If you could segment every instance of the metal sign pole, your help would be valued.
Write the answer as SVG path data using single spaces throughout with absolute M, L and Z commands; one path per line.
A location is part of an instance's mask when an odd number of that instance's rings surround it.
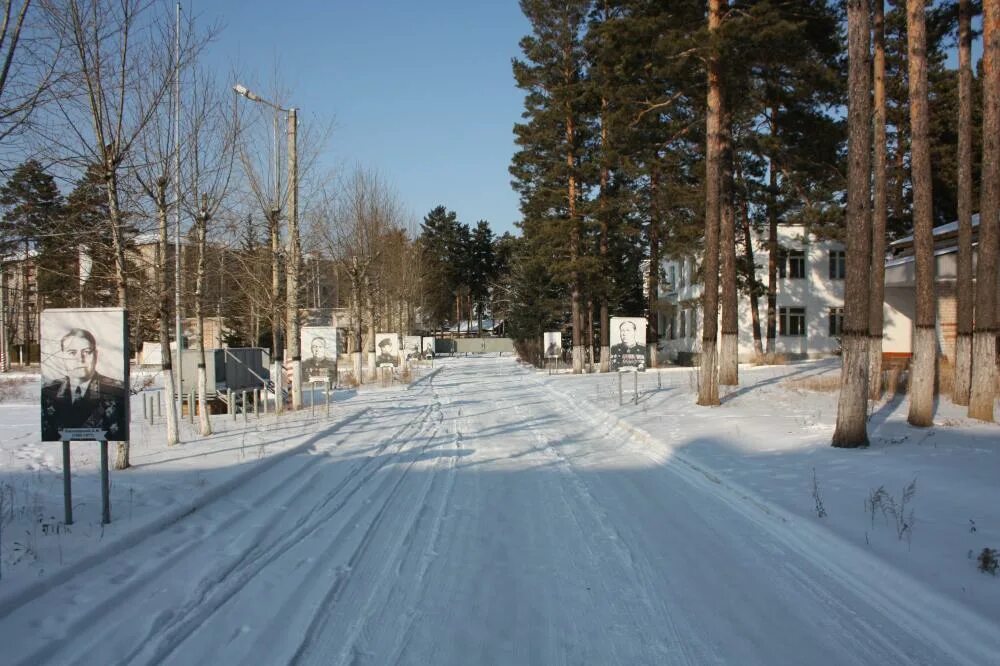
M 620 407 L 623 403 L 623 397 L 622 376 L 620 370 L 618 373 L 619 403 Z
M 638 405 L 638 372 L 633 370 L 634 380 L 634 404 Z
M 330 406 L 332 395 L 333 390 L 332 381 L 328 379 L 326 383 L 326 416 L 329 417 L 330 415 Z
M 72 506 L 71 475 L 70 464 L 70 441 L 62 441 L 63 455 L 63 474 L 64 496 L 64 523 L 67 525 L 73 525 Z
M 108 441 L 103 439 L 100 443 L 101 453 L 101 481 L 102 503 L 102 524 L 110 524 L 111 520 L 110 515 L 110 489 L 109 474 L 108 451 Z

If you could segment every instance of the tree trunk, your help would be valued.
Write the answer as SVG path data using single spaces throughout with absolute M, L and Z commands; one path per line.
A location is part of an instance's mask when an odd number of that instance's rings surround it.
M 106 193 L 109 205 L 109 222 L 115 259 L 118 305 L 125 310 L 127 326 L 128 312 L 127 277 L 125 251 L 125 242 L 122 236 L 122 217 L 119 205 L 118 179 L 114 167 L 110 165 L 105 165 L 105 179 Z M 130 468 L 130 446 L 128 441 L 117 441 L 114 469 L 121 470 Z
M 738 340 L 739 326 L 736 265 L 735 230 L 735 216 L 732 185 L 733 157 L 731 114 L 723 97 L 722 126 L 721 182 L 720 189 L 721 202 L 720 223 L 721 299 L 721 333 L 719 355 L 719 381 L 721 385 L 733 386 L 738 385 Z
M 573 349 L 572 354 L 573 374 L 583 373 L 583 366 L 581 294 L 581 280 L 576 266 L 580 251 L 581 234 L 580 221 L 577 215 L 577 182 L 575 174 L 575 151 L 574 147 L 575 121 L 571 110 L 567 107 L 566 128 L 566 163 L 569 174 L 567 192 L 567 196 L 570 231 L 570 256 L 572 267 L 571 278 L 571 298 L 572 338 Z
M 870 217 L 871 175 L 871 90 L 869 6 L 865 0 L 847 0 L 849 70 L 847 236 L 845 293 L 852 294 L 852 298 L 845 301 L 844 327 L 842 341 L 842 369 L 836 428 L 832 440 L 832 446 L 850 448 L 868 445 L 867 429 L 869 288 L 871 279 L 871 221 Z
M 205 349 L 206 345 L 204 321 L 204 288 L 206 265 L 207 226 L 209 219 L 207 200 L 203 194 L 202 208 L 197 218 L 197 234 L 198 252 L 195 294 L 195 302 L 197 333 L 200 341 L 197 373 L 198 393 L 199 429 L 202 436 L 212 435 L 212 429 L 208 411 L 207 398 L 207 373 Z
M 999 329 L 997 320 L 998 240 L 998 214 L 1000 210 L 1000 111 L 1000 0 L 983 0 L 983 148 L 980 217 L 976 279 L 977 283 L 972 357 L 972 371 L 969 416 L 987 422 L 994 422 L 994 406 L 997 388 L 996 369 L 996 340 Z
M 658 173 L 654 166 L 651 175 L 651 199 L 649 237 L 649 257 L 647 305 L 648 318 L 647 323 L 647 354 L 649 358 L 649 367 L 654 368 L 658 367 L 657 348 L 659 335 L 657 310 L 658 306 L 660 246 L 659 230 L 661 226 L 659 199 L 660 193 Z
M 609 245 L 609 216 L 608 207 L 609 169 L 605 160 L 600 169 L 600 188 L 599 223 L 600 227 L 599 246 L 600 264 L 603 270 L 608 271 L 612 270 L 608 263 Z M 599 327 L 600 364 L 599 371 L 605 373 L 610 371 L 610 338 L 608 296 L 607 284 L 601 286 L 600 298 Z M 602 111 L 601 124 L 602 159 L 606 160 L 606 151 L 608 144 L 608 129 L 607 117 L 608 101 L 606 97 L 602 97 L 601 104 Z
M 959 0 L 959 107 L 958 130 L 958 248 L 956 286 L 957 318 L 952 401 L 956 404 L 968 406 L 970 400 L 974 289 L 972 278 L 972 118 L 971 21 L 972 10 L 971 0 Z
M 271 302 L 270 315 L 272 330 L 272 361 L 280 363 L 282 350 L 280 338 L 281 319 L 280 310 L 280 243 L 279 210 L 273 208 L 268 218 L 271 252 Z M 276 378 L 275 385 L 279 384 Z
M 767 354 L 776 354 L 776 294 L 777 290 L 778 256 L 779 251 L 777 230 L 778 226 L 777 201 L 777 170 L 774 158 L 769 161 L 769 195 L 767 208 L 768 230 L 768 274 L 767 297 Z
M 913 214 L 916 286 L 915 290 L 916 306 L 915 325 L 909 387 L 910 405 L 908 421 L 911 425 L 924 427 L 933 425 L 933 413 L 936 363 L 937 357 L 935 323 L 936 317 L 935 304 L 933 228 L 926 45 L 925 0 L 907 0 L 908 69 L 911 136 L 911 175 L 913 195 Z
M 588 355 L 588 372 L 593 374 L 594 356 L 594 306 L 592 298 L 587 300 L 588 329 L 587 344 L 586 346 Z
M 869 309 L 869 399 L 880 400 L 882 392 L 882 357 L 884 321 L 884 292 L 887 214 L 887 163 L 885 63 L 884 0 L 874 0 L 874 123 L 873 182 L 874 186 L 872 230 L 871 281 Z
M 763 347 L 759 311 L 759 301 L 757 290 L 756 272 L 752 233 L 749 218 L 748 206 L 745 199 L 740 204 L 742 229 L 745 241 L 744 251 L 747 268 L 747 279 L 749 287 L 749 298 L 751 311 L 752 331 L 755 356 L 763 356 Z
M 702 296 L 703 330 L 697 405 L 711 406 L 720 404 L 718 390 L 717 343 L 719 309 L 719 234 L 720 229 L 721 179 L 720 168 L 722 145 L 721 129 L 722 93 L 721 65 L 718 47 L 713 45 L 708 61 L 708 84 L 706 134 L 706 208 L 703 271 L 704 292 Z M 726 2 L 722 0 L 709 0 L 708 26 L 713 39 L 717 38 Z
M 157 184 L 157 207 L 159 230 L 156 260 L 157 291 L 159 303 L 158 311 L 159 337 L 161 348 L 161 367 L 164 383 L 164 397 L 166 417 L 166 434 L 168 446 L 179 444 L 179 416 L 177 410 L 177 395 L 180 395 L 180 389 L 175 387 L 172 369 L 172 353 L 170 347 L 170 300 L 167 277 L 168 215 L 166 197 L 167 179 L 161 179 Z

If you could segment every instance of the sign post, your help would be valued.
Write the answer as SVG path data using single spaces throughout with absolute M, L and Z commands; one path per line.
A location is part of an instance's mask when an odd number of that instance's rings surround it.
M 110 515 L 110 487 L 109 474 L 108 451 L 108 444 L 107 440 L 100 441 L 101 457 L 101 482 L 102 504 L 102 524 L 110 524 L 111 520 Z
M 128 378 L 129 364 L 127 312 L 120 308 L 81 308 L 77 309 L 48 309 L 41 313 L 41 441 L 61 443 L 63 458 L 64 506 L 65 524 L 73 524 L 70 447 L 71 442 L 95 441 L 100 446 L 102 517 L 102 524 L 110 524 L 110 479 L 108 457 L 108 441 L 129 441 L 129 403 Z M 152 419 L 154 409 L 143 394 L 145 417 Z
M 72 506 L 71 473 L 70 468 L 70 445 L 69 441 L 62 441 L 63 465 L 64 503 L 64 521 L 66 525 L 73 525 Z

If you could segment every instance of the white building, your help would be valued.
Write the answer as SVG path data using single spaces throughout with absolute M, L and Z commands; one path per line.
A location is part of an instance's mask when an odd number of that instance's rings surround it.
M 791 358 L 819 357 L 832 354 L 840 348 L 837 338 L 841 331 L 843 320 L 845 261 L 844 245 L 839 242 L 819 239 L 807 234 L 803 226 L 778 227 L 779 254 L 776 305 L 776 351 Z M 665 277 L 660 286 L 658 321 L 660 360 L 689 364 L 700 350 L 702 333 L 701 308 L 702 284 L 697 276 L 698 267 L 692 257 L 664 259 L 662 264 Z M 739 293 L 739 357 L 742 362 L 754 354 L 750 301 L 747 293 Z M 754 258 L 758 281 L 766 286 L 769 257 L 766 237 L 757 237 L 754 243 Z M 765 346 L 767 331 L 767 298 L 765 293 L 758 299 L 761 333 Z

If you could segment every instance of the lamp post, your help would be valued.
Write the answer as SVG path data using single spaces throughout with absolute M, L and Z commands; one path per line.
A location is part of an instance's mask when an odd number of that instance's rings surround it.
M 299 275 L 300 269 L 300 240 L 298 220 L 297 114 L 297 108 L 284 108 L 260 97 L 238 82 L 233 88 L 235 92 L 251 101 L 263 104 L 287 115 L 288 167 L 288 239 L 286 273 L 286 349 L 292 365 L 292 409 L 299 410 L 302 404 L 301 369 L 301 355 L 299 335 L 298 308 Z M 276 191 L 276 198 L 281 196 Z

